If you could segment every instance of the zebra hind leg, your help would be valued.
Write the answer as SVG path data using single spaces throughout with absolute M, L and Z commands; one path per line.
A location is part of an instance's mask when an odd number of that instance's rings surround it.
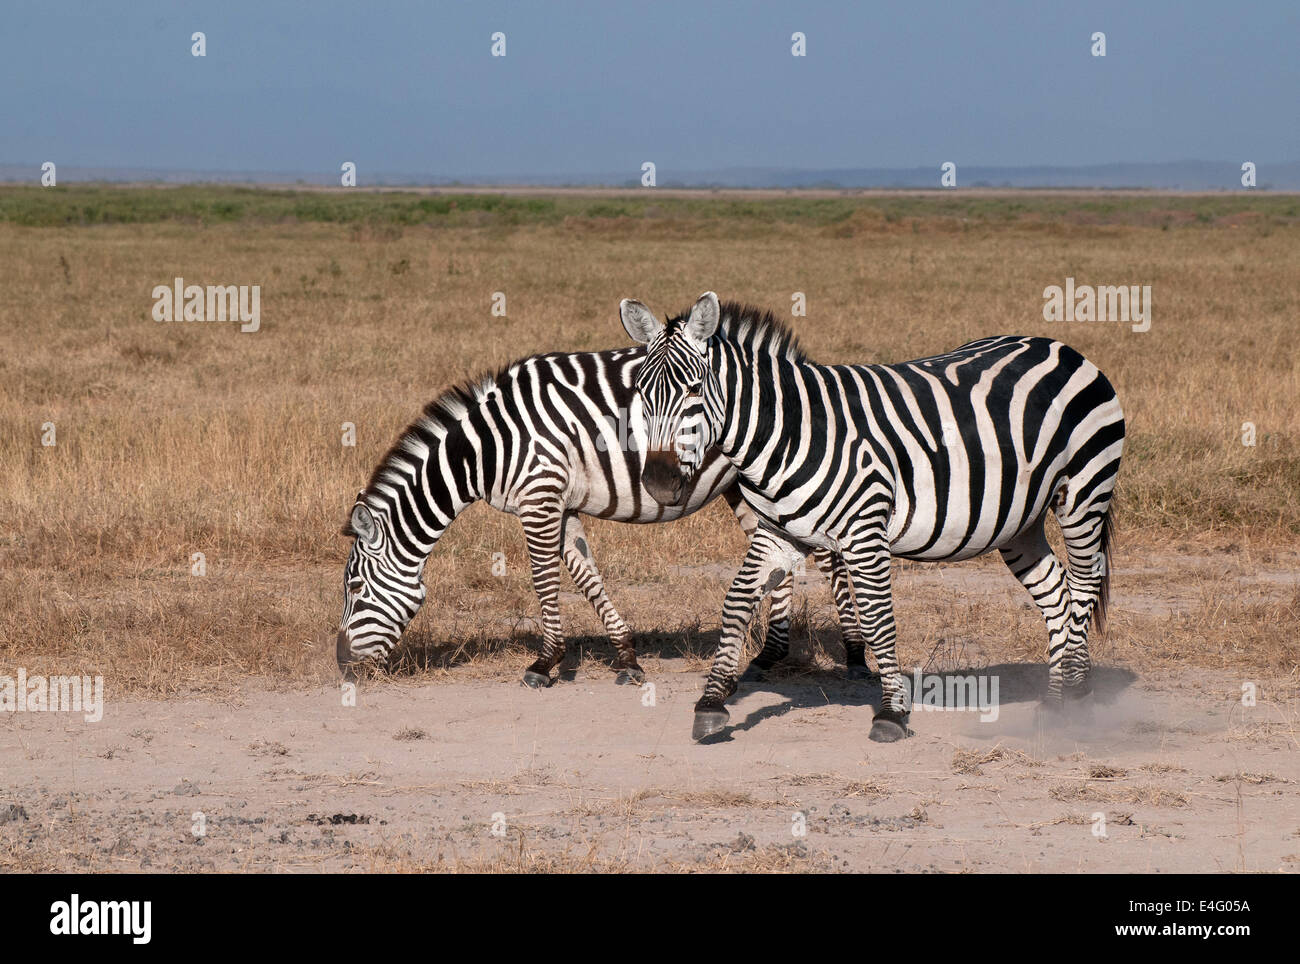
M 618 654 L 616 683 L 621 685 L 630 683 L 639 684 L 644 681 L 645 675 L 637 660 L 630 629 L 610 600 L 595 562 L 585 530 L 578 516 L 574 514 L 565 517 L 563 559 L 576 586 L 586 597 L 601 620 Z M 570 652 L 561 668 L 561 672 L 576 670 L 580 655 Z
M 1072 602 L 1065 569 L 1050 548 L 1041 522 L 999 550 L 1006 565 L 1030 594 L 1043 616 L 1048 630 L 1048 654 L 1049 672 L 1047 696 L 1044 705 L 1046 709 L 1053 710 L 1060 708 L 1066 686 L 1066 670 L 1068 664 Z
M 1091 499 L 1089 504 L 1070 512 L 1065 504 L 1056 511 L 1066 545 L 1070 608 L 1062 670 L 1063 695 L 1067 699 L 1080 699 L 1091 694 L 1091 662 L 1088 647 L 1088 635 L 1090 621 L 1100 631 L 1104 629 L 1105 612 L 1108 599 L 1113 518 L 1109 510 L 1110 492 Z

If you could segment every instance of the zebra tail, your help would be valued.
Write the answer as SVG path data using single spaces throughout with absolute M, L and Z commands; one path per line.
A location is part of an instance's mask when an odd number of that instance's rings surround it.
M 1110 583 L 1112 564 L 1112 550 L 1115 522 L 1115 505 L 1113 500 L 1108 506 L 1104 517 L 1099 550 L 1103 557 L 1104 563 L 1097 601 L 1092 613 L 1092 623 L 1098 633 L 1104 633 L 1110 598 Z

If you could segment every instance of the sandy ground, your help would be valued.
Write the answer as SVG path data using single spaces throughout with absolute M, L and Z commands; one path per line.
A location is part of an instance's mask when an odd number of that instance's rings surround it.
M 1250 709 L 1199 672 L 1142 680 L 1122 668 L 1099 667 L 1093 716 L 1049 724 L 1035 710 L 1045 673 L 1041 664 L 988 667 L 1001 680 L 999 719 L 982 723 L 973 712 L 913 712 L 914 738 L 889 746 L 866 741 L 877 687 L 818 672 L 746 687 L 733 701 L 731 731 L 716 745 L 694 745 L 688 739 L 699 674 L 673 672 L 655 680 L 655 694 L 615 685 L 605 665 L 588 660 L 575 679 L 536 693 L 510 679 L 362 684 L 356 706 L 344 706 L 338 687 L 276 692 L 248 687 L 228 701 L 111 702 L 102 722 L 90 726 L 61 714 L 14 714 L 0 724 L 0 863 L 15 869 L 186 870 L 595 869 L 771 869 L 878 871 L 1300 871 L 1300 770 L 1293 707 L 1262 700 Z
M 350 706 L 339 683 L 274 690 L 247 680 L 210 697 L 162 700 L 109 698 L 97 724 L 68 713 L 0 713 L 0 869 L 145 871 L 551 870 L 1066 871 L 1159 872 L 1300 871 L 1300 699 L 1293 678 L 1256 678 L 1256 704 L 1243 706 L 1241 671 L 1180 667 L 1140 671 L 1100 660 L 1094 671 L 1095 695 L 1063 720 L 1040 713 L 1046 665 L 1005 659 L 992 643 L 1006 617 L 946 648 L 943 678 L 976 674 L 999 681 L 996 719 L 977 709 L 913 710 L 911 740 L 884 746 L 867 740 L 879 686 L 847 680 L 823 658 L 744 686 L 731 702 L 731 727 L 710 746 L 690 742 L 693 705 L 703 684 L 699 664 L 646 643 L 641 654 L 654 690 L 615 686 L 607 653 L 589 654 L 574 676 L 540 692 L 519 686 L 524 657 L 362 682 Z M 1116 589 L 1115 610 L 1175 617 L 1195 608 L 1197 587 L 1219 578 L 1222 592 L 1293 593 L 1300 565 L 1289 552 L 1264 565 L 1229 565 L 1218 555 L 1135 555 Z M 999 563 L 900 567 L 895 592 L 910 607 L 957 601 L 960 619 L 1031 604 Z M 815 574 L 802 578 L 799 598 L 817 599 L 819 619 L 834 621 L 823 579 Z M 662 599 L 662 588 L 622 586 L 620 600 Z M 584 603 L 570 592 L 564 599 L 571 632 L 583 621 Z M 682 571 L 682 578 L 730 580 L 728 566 Z

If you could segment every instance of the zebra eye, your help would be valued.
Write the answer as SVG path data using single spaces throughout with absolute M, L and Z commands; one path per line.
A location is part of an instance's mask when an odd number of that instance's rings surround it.
M 354 577 L 349 579 L 347 585 L 349 592 L 354 595 L 360 595 L 364 587 L 364 580 L 359 577 Z

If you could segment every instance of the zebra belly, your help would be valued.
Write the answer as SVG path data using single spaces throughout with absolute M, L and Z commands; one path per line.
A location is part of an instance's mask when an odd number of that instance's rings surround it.
M 966 476 L 962 475 L 960 488 L 949 489 L 941 507 L 938 489 L 932 479 L 909 490 L 900 484 L 888 530 L 891 552 L 900 557 L 922 561 L 959 560 L 968 559 L 1004 546 L 1039 521 L 1047 510 L 1054 484 L 1067 459 L 1063 455 L 1047 466 L 1019 466 L 1014 485 L 1003 489 L 998 472 L 986 477 L 983 486 L 972 489 Z M 1041 480 L 1035 487 L 1030 481 L 1035 479 Z
M 1028 522 L 999 533 L 996 538 L 967 539 L 965 530 L 943 529 L 931 545 L 924 545 L 919 534 L 911 534 L 906 542 L 893 538 L 889 539 L 891 555 L 917 561 L 958 561 L 970 559 L 1006 545 L 1041 517 L 1045 507 L 1040 507 Z M 756 510 L 765 523 L 771 528 L 797 544 L 838 552 L 842 546 L 852 542 L 853 524 L 829 530 L 818 528 L 807 519 L 799 518 L 777 521 L 778 514 L 768 502 L 766 511 Z M 746 497 L 752 504 L 766 501 L 759 498 L 753 498 L 747 493 Z
M 829 460 L 825 471 L 794 488 L 791 468 L 777 473 L 761 488 L 757 470 L 741 476 L 745 499 L 773 529 L 800 543 L 833 550 L 855 541 L 866 519 L 888 512 L 886 535 L 892 555 L 920 561 L 966 560 L 1005 545 L 1042 518 L 1070 455 L 1068 450 L 1027 460 L 992 446 L 980 452 L 981 464 L 972 470 L 970 454 L 960 446 L 951 446 L 941 461 L 917 438 L 907 452 L 895 453 L 890 466 L 871 456 L 846 467 L 836 453 L 870 451 L 860 444 L 873 427 L 854 426 L 824 453 Z M 812 499 L 812 492 L 827 473 L 839 480 Z
M 853 371 L 870 388 L 869 403 L 853 412 L 855 427 L 866 435 L 890 440 L 886 448 L 894 491 L 888 536 L 894 555 L 928 561 L 967 559 L 1006 545 L 1041 520 L 1081 440 L 1072 401 L 1090 391 L 1100 373 L 1076 352 L 1046 339 L 998 338 L 978 348 L 894 366 L 867 366 Z
M 590 471 L 580 463 L 575 464 L 566 494 L 568 508 L 608 520 L 638 524 L 674 521 L 698 511 L 732 485 L 737 473 L 728 460 L 715 452 L 709 455 L 687 491 L 686 497 L 680 505 L 668 506 L 658 503 L 643 485 L 640 476 L 643 460 L 633 457 L 616 462 L 617 471 Z

